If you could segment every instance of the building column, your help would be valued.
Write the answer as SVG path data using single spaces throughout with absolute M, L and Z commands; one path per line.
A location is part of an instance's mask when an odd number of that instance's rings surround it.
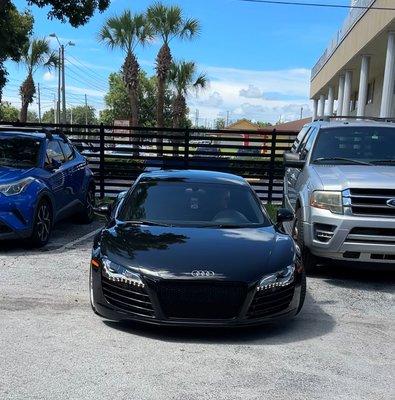
M 313 99 L 313 113 L 312 120 L 315 121 L 313 120 L 317 119 L 318 107 L 318 99 Z
M 392 105 L 392 101 L 394 92 L 395 78 L 395 32 L 389 32 L 388 37 L 386 60 L 383 85 L 382 100 L 381 106 L 380 117 L 387 118 L 391 117 Z
M 334 88 L 333 86 L 329 86 L 328 93 L 327 111 L 326 115 L 327 114 L 329 116 L 333 116 L 334 106 Z
M 345 74 L 344 89 L 343 104 L 342 111 L 342 115 L 346 117 L 350 115 L 350 104 L 351 100 L 352 82 L 352 72 L 351 70 L 347 70 Z
M 367 54 L 362 56 L 361 65 L 360 75 L 359 90 L 358 101 L 357 116 L 365 117 L 365 112 L 368 92 L 369 74 L 370 58 Z
M 325 99 L 326 101 L 325 95 L 321 94 L 319 99 L 318 108 L 318 117 L 324 117 L 325 113 Z
M 343 105 L 344 91 L 344 87 L 345 79 L 344 75 L 341 75 L 339 78 L 338 98 L 337 107 L 337 116 L 341 116 L 343 112 Z

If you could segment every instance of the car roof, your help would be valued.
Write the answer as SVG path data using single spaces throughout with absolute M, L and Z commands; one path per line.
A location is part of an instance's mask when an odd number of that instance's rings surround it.
M 0 130 L 0 137 L 4 136 L 11 137 L 17 137 L 32 138 L 40 140 L 44 140 L 48 137 L 48 133 L 37 131 L 32 131 L 4 130 Z M 60 140 L 62 139 L 60 135 L 53 133 L 52 135 L 54 139 Z
M 202 170 L 155 170 L 157 171 L 146 172 L 140 175 L 140 181 L 161 180 L 165 181 L 180 180 L 190 182 L 213 183 L 228 183 L 240 185 L 248 185 L 244 178 L 233 174 L 218 172 Z
M 316 126 L 320 128 L 324 128 L 327 129 L 343 127 L 343 128 L 348 126 L 353 127 L 378 127 L 395 128 L 395 122 L 387 121 L 379 121 L 368 119 L 341 119 L 343 120 L 335 119 L 319 119 L 305 126 Z

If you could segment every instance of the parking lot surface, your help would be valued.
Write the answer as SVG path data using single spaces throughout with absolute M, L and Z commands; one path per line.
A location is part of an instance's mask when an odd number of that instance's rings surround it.
M 200 399 L 393 399 L 395 394 L 394 373 L 394 274 L 323 267 L 308 279 L 308 291 L 304 309 L 296 319 L 285 325 L 229 330 L 159 328 L 105 321 L 93 314 L 89 305 L 88 286 L 88 269 L 92 236 L 101 223 L 92 224 L 88 227 L 64 223 L 58 227 L 47 250 L 32 250 L 20 244 L 3 244 L 0 250 L 0 398 L 7 399 Z

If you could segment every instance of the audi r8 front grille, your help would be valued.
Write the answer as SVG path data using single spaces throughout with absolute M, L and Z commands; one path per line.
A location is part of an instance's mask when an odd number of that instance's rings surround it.
M 167 281 L 158 283 L 157 294 L 163 313 L 169 318 L 202 319 L 230 319 L 235 317 L 239 314 L 246 297 L 247 291 L 247 286 L 239 283 L 203 282 Z
M 295 285 L 291 285 L 285 287 L 268 289 L 256 292 L 256 293 L 248 311 L 247 316 L 249 318 L 260 318 L 272 315 L 287 309 L 292 301 L 294 294 Z
M 102 276 L 102 288 L 105 299 L 114 306 L 130 314 L 146 317 L 154 317 L 154 313 L 150 299 L 144 288 L 138 287 L 127 283 L 110 280 L 103 275 Z

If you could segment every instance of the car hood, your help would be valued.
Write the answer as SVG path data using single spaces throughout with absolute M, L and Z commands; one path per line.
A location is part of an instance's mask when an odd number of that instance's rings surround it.
M 279 233 L 272 227 L 227 229 L 138 226 L 127 226 L 115 225 L 114 227 L 103 230 L 101 240 L 101 252 L 111 260 L 148 276 L 169 279 L 197 279 L 192 277 L 191 272 L 195 270 L 205 270 L 212 271 L 216 274 L 210 279 L 241 281 L 251 283 L 263 277 L 265 274 L 280 270 L 293 262 L 294 248 L 293 241 L 289 236 Z
M 30 176 L 31 172 L 34 168 L 26 169 L 22 169 L 14 168 L 10 167 L 0 166 L 0 184 L 6 183 L 19 180 L 24 178 L 28 176 Z
M 316 165 L 311 167 L 320 179 L 325 190 L 342 190 L 352 188 L 372 188 L 395 189 L 395 167 L 391 166 L 373 166 L 351 165 L 329 166 L 320 166 Z

